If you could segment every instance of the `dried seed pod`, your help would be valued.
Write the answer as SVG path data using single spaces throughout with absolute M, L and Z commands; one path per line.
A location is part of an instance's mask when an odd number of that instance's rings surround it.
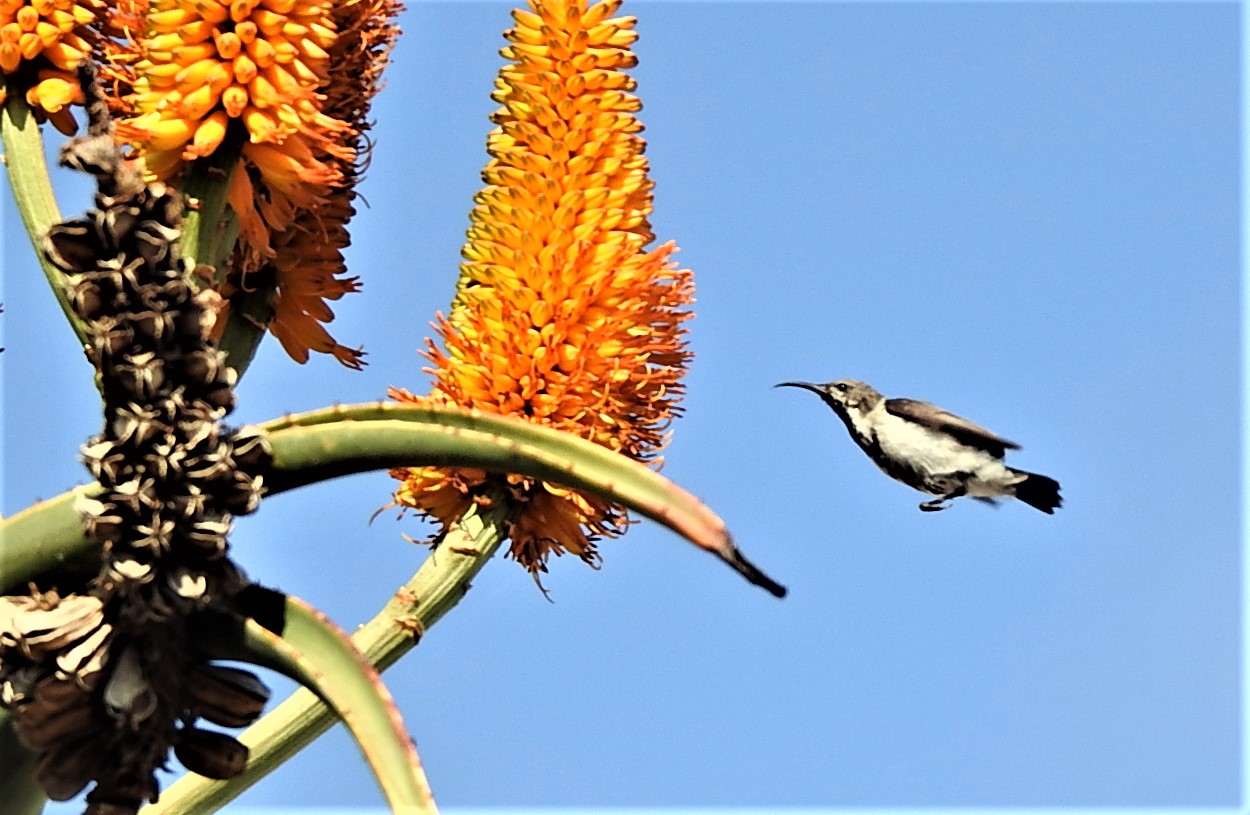
M 95 270 L 95 260 L 102 248 L 102 240 L 93 225 L 85 221 L 74 220 L 51 227 L 41 243 L 41 248 L 48 261 L 65 274 L 78 274 Z
M 33 751 L 42 752 L 64 742 L 81 739 L 99 728 L 99 723 L 94 714 L 89 699 L 84 696 L 81 704 L 53 710 L 46 710 L 38 706 L 38 702 L 28 704 L 16 720 L 16 729 L 24 744 Z
M 238 775 L 246 768 L 248 749 L 237 740 L 223 733 L 189 727 L 182 730 L 174 747 L 175 755 L 188 770 L 212 779 L 227 780 Z
M 225 411 L 196 401 L 187 402 L 183 399 L 180 405 L 180 415 L 188 422 L 198 421 L 209 423 L 215 423 L 225 416 Z M 175 392 L 172 396 L 181 396 L 181 392 Z
M 218 386 L 227 371 L 224 354 L 215 348 L 206 348 L 187 353 L 183 356 L 182 363 L 183 374 L 187 382 L 203 383 L 207 386 Z
M 108 382 L 117 386 L 132 400 L 146 402 L 153 399 L 165 382 L 164 368 L 164 360 L 159 358 L 151 351 L 132 355 L 115 365 L 109 373 Z
M 188 768 L 220 779 L 237 774 L 246 762 L 246 749 L 233 738 L 179 724 L 198 706 L 217 722 L 246 723 L 255 718 L 268 695 L 264 686 L 246 672 L 215 676 L 225 686 L 196 705 L 187 696 L 188 649 L 185 616 L 216 598 L 232 596 L 248 585 L 246 577 L 225 554 L 232 510 L 250 511 L 256 507 L 269 455 L 262 439 L 233 439 L 218 423 L 234 404 L 235 375 L 209 337 L 222 301 L 209 287 L 196 294 L 189 264 L 177 256 L 182 197 L 159 184 L 144 187 L 137 167 L 123 160 L 97 113 L 87 138 L 74 141 L 62 154 L 67 164 L 98 174 L 98 192 L 88 217 L 54 227 L 42 243 L 50 262 L 71 275 L 71 303 L 93 331 L 89 353 L 99 372 L 105 404 L 104 433 L 83 447 L 83 459 L 102 488 L 97 498 L 78 502 L 90 536 L 103 545 L 104 563 L 91 589 L 105 608 L 102 620 L 77 620 L 74 627 L 0 629 L 0 701 L 14 704 L 17 718 L 32 710 L 25 726 L 47 750 L 41 760 L 41 778 L 56 796 L 71 796 L 93 777 L 98 783 L 87 799 L 87 815 L 133 815 L 142 800 L 157 793 L 153 770 L 162 765 L 173 739 Z M 58 739 L 68 734 L 92 745 L 92 753 L 67 751 Z M 67 689 L 63 706 L 43 682 L 53 678 Z M 96 739 L 81 731 L 91 720 L 102 732 Z M 87 758 L 104 755 L 107 766 L 88 765 Z M 238 471 L 235 452 L 252 470 Z M 83 92 L 96 93 L 87 74 Z
M 145 286 L 141 293 L 144 305 L 149 309 L 172 312 L 180 318 L 184 312 L 193 310 L 191 286 L 185 278 L 179 277 L 163 282 L 154 282 Z M 182 345 L 185 339 L 170 339 L 170 346 L 175 344 Z
M 83 815 L 137 815 L 144 801 L 156 803 L 159 793 L 159 786 L 154 773 L 136 771 L 133 767 L 144 764 L 150 764 L 153 759 L 151 746 L 144 747 L 136 745 L 137 749 L 127 749 L 128 745 L 120 751 L 123 757 L 119 766 L 109 766 L 103 770 L 94 789 L 85 797 L 87 805 Z M 163 765 L 164 755 L 160 757 Z
M 158 557 L 169 549 L 175 532 L 175 522 L 171 519 L 165 518 L 153 513 L 146 522 L 135 524 L 133 528 L 134 535 L 130 538 L 130 545 L 137 549 L 144 550 Z
M 17 646 L 28 659 L 36 660 L 60 650 L 89 635 L 104 622 L 104 605 L 97 596 L 71 595 L 49 609 L 39 609 L 31 607 L 5 621 L 6 634 L 17 636 Z M 4 597 L 4 600 L 23 599 L 27 597 Z M 5 603 L 0 609 L 11 606 Z
M 149 453 L 145 458 L 146 469 L 156 478 L 161 481 L 169 480 L 171 476 L 180 473 L 185 455 L 185 451 L 182 447 L 177 436 L 172 433 L 167 433 L 151 444 Z
M 107 361 L 122 354 L 131 348 L 134 343 L 134 330 L 127 324 L 120 323 L 115 316 L 104 315 L 95 321 L 93 336 L 93 347 L 97 354 L 96 366 L 101 367 Z
M 131 323 L 137 336 L 153 343 L 158 343 L 174 328 L 174 314 L 170 312 L 165 312 L 148 309 L 136 312 L 131 317 Z
M 160 500 L 155 491 L 155 482 L 150 478 L 140 478 L 136 477 L 116 485 L 109 496 L 114 503 L 123 508 L 131 515 L 149 514 L 160 505 Z
M 186 490 L 183 494 L 166 496 L 165 505 L 174 516 L 179 517 L 179 530 L 184 531 L 186 527 L 185 521 L 193 521 L 198 517 L 203 514 L 207 506 L 207 497 L 196 484 L 184 484 L 180 487 Z
M 86 517 L 84 523 L 87 536 L 93 541 L 102 545 L 114 543 L 120 539 L 126 527 L 126 520 L 120 513 L 109 511 L 104 514 Z
M 74 704 L 76 700 L 83 698 L 83 692 L 68 681 L 51 678 L 45 678 L 38 683 L 34 690 L 34 697 L 38 700 L 54 707 Z
M 169 496 L 166 501 L 166 506 L 172 514 L 184 521 L 191 521 L 199 516 L 205 511 L 207 504 L 207 498 L 197 485 L 187 484 L 182 486 L 188 491 L 182 494 Z M 180 524 L 180 529 L 185 529 L 185 524 Z
M 117 204 L 96 211 L 95 218 L 101 232 L 106 236 L 108 249 L 116 251 L 122 248 L 130 234 L 135 230 L 141 216 L 141 210 L 138 206 Z
M 234 385 L 233 380 L 223 384 L 214 386 L 204 392 L 201 398 L 206 405 L 228 413 L 235 407 L 235 394 L 233 389 Z M 228 369 L 232 374 L 234 369 Z
M 100 773 L 109 756 L 93 739 L 81 739 L 58 745 L 41 756 L 35 768 L 35 777 L 50 799 L 56 801 L 65 801 L 75 796 Z
M 218 591 L 222 597 L 231 597 L 239 593 L 252 584 L 244 571 L 232 560 L 228 558 L 222 558 L 204 566 L 205 570 L 212 575 Z
M 98 437 L 94 437 L 81 448 L 81 459 L 95 478 L 100 481 L 115 482 L 126 457 L 115 441 Z M 77 507 L 81 514 L 102 515 L 108 510 L 101 501 L 93 501 L 88 505 L 80 502 Z
M 115 440 L 137 446 L 141 446 L 156 436 L 170 434 L 170 427 L 161 420 L 163 411 L 153 406 L 132 402 L 117 408 L 109 425 L 109 429 Z
M 232 519 L 227 513 L 203 518 L 192 523 L 184 532 L 184 539 L 198 550 L 208 556 L 216 556 L 226 549 L 226 537 L 231 529 Z
M 194 602 L 204 600 L 208 594 L 208 578 L 201 572 L 192 570 L 181 566 L 166 572 L 166 584 L 173 593 L 181 599 Z
M 184 309 L 177 319 L 176 324 L 177 333 L 187 342 L 201 342 L 207 340 L 215 324 L 216 319 L 214 314 L 208 310 L 197 308 Z
M 99 721 L 95 716 L 90 695 L 70 681 L 54 679 L 46 679 L 36 685 L 31 698 L 21 709 L 15 720 L 15 728 L 24 743 L 33 750 L 41 752 L 63 742 L 81 739 L 99 727 Z
M 158 703 L 157 694 L 144 676 L 136 648 L 126 647 L 118 660 L 105 686 L 102 700 L 108 713 L 129 728 L 134 729 L 155 713 Z
M 119 607 L 119 625 L 127 628 L 140 627 L 158 623 L 167 623 L 170 619 L 188 613 L 192 608 L 184 602 L 172 602 L 161 589 L 158 583 L 148 581 L 144 583 L 122 586 L 126 591 L 125 604 Z
M 259 476 L 269 469 L 272 461 L 272 448 L 265 433 L 257 427 L 244 427 L 237 430 L 232 439 L 233 449 L 232 457 L 236 465 L 245 472 L 254 476 Z
M 213 422 L 183 419 L 179 421 L 177 427 L 183 448 L 193 455 L 201 456 L 216 449 L 221 445 L 217 424 Z
M 0 597 L 0 621 L 3 625 L 0 644 L 11 647 L 15 645 L 27 658 L 38 661 L 88 635 L 103 623 L 103 603 L 97 598 L 92 596 L 72 595 L 63 599 L 53 600 L 50 607 L 38 598 L 24 597 Z
M 234 515 L 245 515 L 254 512 L 259 505 L 263 492 L 263 480 L 261 476 L 251 477 L 242 472 L 236 472 L 232 483 L 220 495 L 221 506 Z
M 127 554 L 113 558 L 108 565 L 108 576 L 117 584 L 144 584 L 150 582 L 153 578 L 153 565 L 149 562 L 141 561 L 131 555 Z
M 158 269 L 170 260 L 170 246 L 180 238 L 180 230 L 176 227 L 160 223 L 150 219 L 144 221 L 133 233 L 136 251 L 152 269 Z
M 97 257 L 95 279 L 105 281 L 114 289 L 113 302 L 115 314 L 129 309 L 133 302 L 133 295 L 139 288 L 139 282 L 136 276 L 139 261 L 129 261 L 125 256 Z
M 248 726 L 259 717 L 270 696 L 270 689 L 254 674 L 246 670 L 224 666 L 204 664 L 197 666 L 188 680 L 187 685 L 191 698 L 190 707 L 192 711 L 211 723 L 226 727 L 237 728 Z
M 111 639 L 113 627 L 106 623 L 101 625 L 87 637 L 72 647 L 59 653 L 56 658 L 57 678 L 72 679 L 81 689 L 90 690 L 94 688 L 103 669 L 107 664 L 109 655 L 108 645 Z
M 76 313 L 85 320 L 92 321 L 101 314 L 105 307 L 106 301 L 101 287 L 96 282 L 81 280 L 71 287 L 71 305 Z
M 220 444 L 216 449 L 195 458 L 188 458 L 184 463 L 182 470 L 185 476 L 197 482 L 211 482 L 221 480 L 232 481 L 237 471 L 229 457 L 229 447 Z

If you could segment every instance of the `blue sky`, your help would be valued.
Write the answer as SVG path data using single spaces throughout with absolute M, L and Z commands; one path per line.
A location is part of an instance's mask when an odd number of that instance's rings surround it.
M 745 552 L 792 591 L 779 602 L 648 522 L 604 546 L 601 572 L 567 559 L 551 564 L 549 604 L 515 563 L 492 562 L 463 603 L 388 675 L 440 802 L 450 806 L 1234 806 L 1240 799 L 1239 389 L 1238 6 L 1233 3 L 626 3 L 640 19 L 638 82 L 656 189 L 655 232 L 677 242 L 699 285 L 688 392 L 664 472 L 722 513 Z M 238 424 L 328 404 L 378 399 L 390 384 L 425 389 L 418 349 L 434 312 L 447 307 L 494 104 L 488 99 L 509 5 L 413 2 L 377 114 L 375 153 L 348 261 L 366 289 L 340 302 L 334 335 L 370 352 L 363 374 L 319 358 L 300 368 L 268 340 L 239 389 Z M 1061 480 L 1066 505 L 1051 518 L 1018 503 L 994 509 L 964 501 L 937 515 L 917 511 L 922 496 L 881 476 L 812 394 L 771 388 L 775 382 L 859 377 L 890 395 L 932 400 L 1024 445 L 1008 462 Z M 367 519 L 389 496 L 390 480 L 376 474 L 275 498 L 236 528 L 233 553 L 255 579 L 303 596 L 348 628 L 368 618 L 419 564 L 423 553 L 399 537 L 426 533 L 415 520 Z M 6 196 L 3 292 L 4 513 L 83 480 L 75 449 L 99 423 L 89 373 L 42 284 Z M 247 805 L 378 805 L 382 800 L 348 737 L 336 730 L 241 799 Z M 68 181 L 65 212 L 86 206 L 85 187 Z

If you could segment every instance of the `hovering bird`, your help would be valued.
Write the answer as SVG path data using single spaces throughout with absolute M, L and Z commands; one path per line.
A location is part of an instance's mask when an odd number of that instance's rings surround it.
M 1049 515 L 1061 504 L 1058 482 L 1046 476 L 1017 470 L 1003 464 L 1005 451 L 1019 446 L 970 421 L 925 402 L 908 399 L 887 399 L 866 383 L 847 379 L 819 385 L 806 382 L 783 382 L 774 387 L 795 387 L 815 392 L 839 416 L 858 445 L 886 475 L 920 491 L 940 496 L 918 506 L 923 511 L 944 510 L 952 499 L 965 496 L 991 503 L 998 497 L 1014 497 Z

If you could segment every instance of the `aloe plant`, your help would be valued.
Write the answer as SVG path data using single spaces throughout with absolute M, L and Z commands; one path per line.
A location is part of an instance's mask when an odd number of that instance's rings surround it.
M 394 812 L 435 812 L 434 799 L 409 732 L 379 676 L 464 598 L 472 578 L 502 549 L 537 575 L 549 554 L 567 551 L 595 563 L 597 539 L 623 532 L 628 511 L 658 522 L 779 598 L 786 591 L 743 556 L 717 514 L 649 466 L 676 406 L 688 353 L 681 339 L 692 279 L 668 260 L 672 244 L 648 250 L 650 197 L 625 69 L 632 65 L 632 18 L 611 18 L 618 1 L 516 11 L 488 165 L 453 309 L 427 350 L 437 381 L 427 397 L 394 388 L 391 401 L 325 408 L 234 430 L 223 423 L 261 337 L 271 331 L 298 362 L 319 351 L 358 369 L 361 355 L 329 337 L 324 302 L 354 290 L 341 262 L 368 106 L 395 35 L 395 4 L 294 4 L 277 28 L 235 3 L 231 25 L 175 50 L 153 45 L 213 27 L 227 12 L 210 4 L 153 4 L 142 26 L 117 26 L 104 10 L 84 11 L 55 47 L 2 65 L 6 96 L 0 123 L 11 186 L 39 267 L 93 365 L 101 402 L 101 431 L 81 447 L 90 480 L 0 521 L 0 797 L 15 812 L 39 812 L 46 797 L 67 800 L 88 787 L 87 813 L 135 812 L 158 791 L 152 772 L 173 753 L 190 771 L 143 812 L 213 812 L 340 719 L 349 726 Z M 228 545 L 232 526 L 263 502 L 322 481 L 369 470 L 388 470 L 398 481 L 393 498 L 444 525 L 433 556 L 351 636 L 302 600 L 248 581 Z M 597 53 L 605 69 L 567 79 L 566 89 L 605 114 L 581 142 L 598 157 L 555 148 L 551 135 L 571 110 L 518 101 L 534 61 L 571 48 Z M 41 121 L 67 130 L 68 103 L 82 103 L 87 129 L 61 147 L 61 163 L 94 177 L 98 193 L 84 216 L 62 217 L 82 205 L 56 201 L 44 159 Z M 259 677 L 222 659 L 280 671 L 304 687 L 262 718 L 269 692 Z M 277 78 L 242 35 L 296 48 L 305 63 Z M 532 185 L 572 184 L 560 195 L 533 194 Z M 98 68 L 88 54 L 110 54 Z

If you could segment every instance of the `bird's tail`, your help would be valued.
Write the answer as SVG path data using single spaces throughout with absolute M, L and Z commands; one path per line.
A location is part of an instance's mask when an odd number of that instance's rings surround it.
M 1062 504 L 1062 499 L 1059 493 L 1060 487 L 1058 482 L 1046 476 L 1013 469 L 1012 473 L 1025 477 L 1014 485 L 1015 497 L 1044 513 L 1051 514 Z

